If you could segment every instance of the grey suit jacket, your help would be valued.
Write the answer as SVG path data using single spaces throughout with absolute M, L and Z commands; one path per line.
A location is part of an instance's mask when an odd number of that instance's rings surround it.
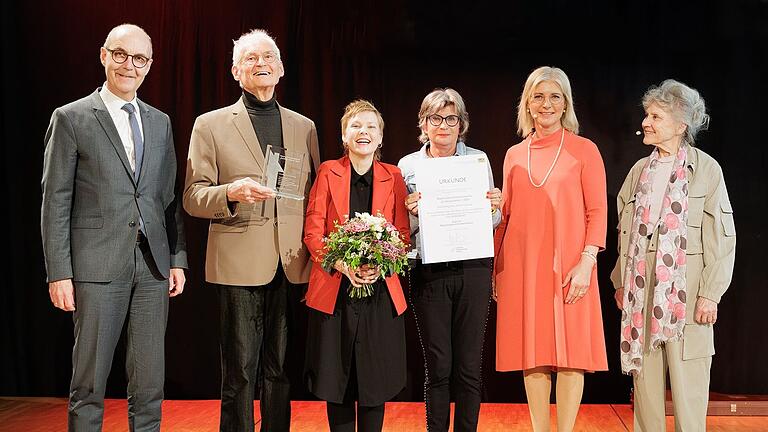
M 138 100 L 144 135 L 144 155 L 140 178 L 136 184 L 120 136 L 97 90 L 93 94 L 55 110 L 46 133 L 42 185 L 41 229 L 48 281 L 72 278 L 76 281 L 109 282 L 118 276 L 133 259 L 140 215 L 143 221 L 148 242 L 158 269 L 163 276 L 168 277 L 170 267 L 187 267 L 186 248 L 179 202 L 176 198 L 175 187 L 177 165 L 170 121 L 168 115 Z

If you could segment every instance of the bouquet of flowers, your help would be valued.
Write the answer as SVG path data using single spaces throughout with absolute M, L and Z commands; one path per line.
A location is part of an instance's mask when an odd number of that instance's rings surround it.
M 373 216 L 367 213 L 356 213 L 354 218 L 349 219 L 342 225 L 334 223 L 336 230 L 328 236 L 323 239 L 325 254 L 322 261 L 322 267 L 329 272 L 333 269 L 338 259 L 353 269 L 366 264 L 379 270 L 382 278 L 395 274 L 403 274 L 407 264 L 408 245 L 403 242 L 397 228 L 386 220 L 382 215 Z M 348 293 L 351 298 L 363 298 L 372 295 L 374 286 L 364 285 L 357 287 L 350 285 Z

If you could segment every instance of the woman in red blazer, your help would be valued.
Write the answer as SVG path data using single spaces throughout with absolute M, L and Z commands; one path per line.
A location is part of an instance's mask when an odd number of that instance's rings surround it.
M 304 376 L 311 392 L 326 402 L 330 431 L 355 431 L 356 415 L 358 431 L 381 431 L 384 414 L 384 404 L 404 388 L 406 380 L 405 334 L 403 315 L 407 305 L 398 276 L 394 274 L 382 280 L 375 268 L 350 268 L 339 261 L 332 272 L 325 271 L 320 264 L 323 257 L 323 238 L 335 230 L 335 223 L 341 224 L 357 212 L 382 215 L 397 227 L 405 242 L 409 243 L 409 227 L 408 214 L 404 204 L 406 189 L 400 170 L 395 166 L 379 162 L 384 123 L 380 113 L 369 101 L 357 100 L 348 105 L 341 120 L 342 138 L 346 156 L 322 164 L 310 194 L 305 222 L 304 239 L 314 262 L 305 301 L 309 309 L 307 347 Z M 354 300 L 348 296 L 348 287 L 374 283 L 374 293 L 369 297 Z

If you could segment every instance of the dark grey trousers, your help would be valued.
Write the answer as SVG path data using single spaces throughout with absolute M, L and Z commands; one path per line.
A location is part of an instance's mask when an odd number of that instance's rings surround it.
M 164 340 L 168 311 L 168 280 L 159 275 L 146 242 L 141 244 L 137 243 L 132 257 L 120 277 L 109 283 L 75 282 L 74 345 L 72 358 L 73 369 L 68 410 L 68 426 L 70 431 L 101 431 L 103 418 L 105 390 L 112 363 L 114 351 L 120 337 L 123 326 L 127 319 L 127 346 L 126 371 L 128 383 L 128 418 L 130 431 L 159 431 L 160 427 L 164 380 Z

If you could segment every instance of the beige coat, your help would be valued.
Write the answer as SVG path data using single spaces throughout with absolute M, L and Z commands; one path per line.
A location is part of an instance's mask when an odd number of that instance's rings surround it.
M 733 213 L 720 166 L 713 158 L 697 148 L 690 147 L 687 166 L 689 172 L 688 199 L 689 203 L 687 229 L 687 291 L 686 295 L 688 312 L 684 331 L 683 360 L 714 355 L 713 329 L 711 325 L 700 325 L 694 322 L 694 310 L 696 299 L 701 296 L 719 303 L 721 297 L 729 287 L 734 264 L 736 239 Z M 619 256 L 611 277 L 614 287 L 618 289 L 623 287 L 624 273 L 630 240 L 630 233 L 635 206 L 635 187 L 648 158 L 643 158 L 636 163 L 630 171 L 617 197 L 617 207 L 619 219 Z M 655 263 L 655 254 L 658 238 L 657 229 L 648 244 L 649 263 Z M 648 265 L 649 270 L 656 266 Z
M 227 204 L 226 185 L 242 178 L 249 177 L 258 180 L 263 173 L 265 158 L 245 106 L 240 98 L 234 105 L 204 114 L 197 118 L 192 131 L 187 166 L 183 206 L 191 216 L 210 219 L 206 256 L 206 278 L 208 282 L 227 285 L 252 286 L 265 285 L 273 279 L 280 259 L 288 280 L 293 283 L 308 283 L 310 268 L 308 251 L 304 245 L 302 232 L 305 210 L 311 185 L 312 171 L 316 172 L 320 162 L 317 135 L 314 123 L 310 119 L 280 106 L 284 147 L 290 151 L 304 153 L 305 177 L 302 182 L 305 196 L 304 201 L 280 198 L 266 201 L 262 204 Z

